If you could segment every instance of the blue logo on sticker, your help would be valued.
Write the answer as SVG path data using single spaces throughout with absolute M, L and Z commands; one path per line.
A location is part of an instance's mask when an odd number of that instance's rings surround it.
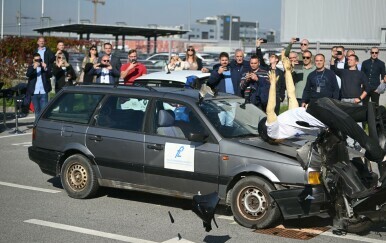
M 180 157 L 181 157 L 181 154 L 184 150 L 184 146 L 181 146 L 177 151 L 175 157 L 175 158 Z

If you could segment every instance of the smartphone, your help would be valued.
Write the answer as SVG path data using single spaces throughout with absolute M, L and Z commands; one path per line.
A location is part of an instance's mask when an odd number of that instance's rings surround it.
M 267 39 L 261 39 L 263 40 L 262 43 L 267 43 Z
M 131 59 L 131 63 L 135 64 L 137 61 L 136 59 L 132 60 Z
M 300 38 L 296 38 L 296 41 L 300 41 Z
M 99 66 L 100 68 L 104 68 L 109 66 L 105 64 L 104 64 L 101 63 Z
M 226 67 L 223 67 L 224 72 L 225 71 L 229 70 L 228 69 L 227 65 Z
M 343 54 L 342 51 L 337 51 L 337 55 L 342 55 Z

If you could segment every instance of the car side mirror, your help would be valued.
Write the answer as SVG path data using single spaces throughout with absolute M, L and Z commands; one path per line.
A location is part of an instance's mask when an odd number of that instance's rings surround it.
M 198 142 L 204 143 L 206 142 L 208 137 L 209 137 L 209 135 L 200 133 L 191 133 L 188 135 L 188 139 L 189 141 Z

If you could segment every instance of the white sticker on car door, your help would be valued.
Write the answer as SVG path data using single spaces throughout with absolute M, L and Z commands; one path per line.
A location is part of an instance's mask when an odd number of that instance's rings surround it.
M 194 156 L 195 146 L 191 145 L 182 144 L 170 143 L 165 143 L 164 166 L 165 168 L 170 169 L 186 171 L 194 172 Z

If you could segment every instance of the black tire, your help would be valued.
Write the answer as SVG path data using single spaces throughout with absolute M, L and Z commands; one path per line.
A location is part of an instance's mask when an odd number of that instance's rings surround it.
M 281 213 L 279 208 L 269 194 L 270 191 L 276 190 L 272 184 L 261 178 L 254 176 L 250 176 L 244 178 L 237 182 L 233 188 L 231 198 L 231 207 L 235 220 L 241 225 L 250 228 L 265 228 L 275 225 L 281 217 Z
M 69 196 L 73 198 L 79 199 L 83 199 L 92 197 L 96 193 L 99 188 L 97 178 L 89 160 L 84 156 L 79 154 L 75 154 L 67 158 L 64 163 L 61 169 L 61 182 L 63 187 L 66 191 Z

